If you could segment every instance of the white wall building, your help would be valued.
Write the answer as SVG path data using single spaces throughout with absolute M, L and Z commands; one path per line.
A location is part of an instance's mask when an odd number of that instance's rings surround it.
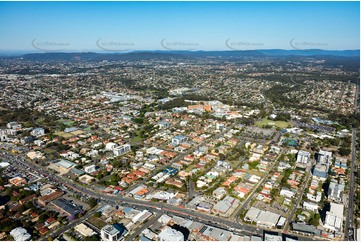
M 303 208 L 310 211 L 317 212 L 318 210 L 318 204 L 316 203 L 308 202 L 304 202 L 303 204 Z
M 98 169 L 96 169 L 96 165 L 91 165 L 84 167 L 84 171 L 89 174 L 94 172 Z
M 110 142 L 105 145 L 105 150 L 109 151 L 113 151 L 118 145 L 116 143 Z
M 300 150 L 298 153 L 296 162 L 302 164 L 309 164 L 307 163 L 311 160 L 310 159 L 311 154 L 309 152 Z
M 113 151 L 115 156 L 119 156 L 127 153 L 131 151 L 131 146 L 128 144 L 124 144 L 124 145 L 116 147 Z
M 36 136 L 34 137 L 39 137 L 44 135 L 45 134 L 45 130 L 42 128 L 36 128 L 31 131 L 31 135 Z
M 330 203 L 331 209 L 330 207 L 330 211 L 326 212 L 326 216 L 324 226 L 327 229 L 332 231 L 341 232 L 342 230 L 343 220 L 344 214 L 343 216 L 344 210 L 344 205 L 342 204 Z
M 101 237 L 102 241 L 118 241 L 122 240 L 127 231 L 125 227 L 119 224 L 115 224 L 111 225 L 107 225 L 101 229 Z
M 280 192 L 280 195 L 288 198 L 293 198 L 295 194 L 295 192 L 286 188 L 282 188 Z

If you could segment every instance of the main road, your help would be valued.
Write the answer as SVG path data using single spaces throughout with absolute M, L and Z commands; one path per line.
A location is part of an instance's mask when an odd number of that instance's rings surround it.
M 28 162 L 23 158 L 19 156 L 15 156 L 8 153 L 2 152 L 3 155 L 14 165 L 24 169 L 33 170 L 41 174 L 50 180 L 55 181 L 70 189 L 86 196 L 89 196 L 98 199 L 102 202 L 108 202 L 116 204 L 125 205 L 136 206 L 152 210 L 156 209 L 166 213 L 170 213 L 191 219 L 225 229 L 234 229 L 234 231 L 248 235 L 255 235 L 262 236 L 263 230 L 252 225 L 244 224 L 240 222 L 235 222 L 229 219 L 211 215 L 189 209 L 183 207 L 179 207 L 168 204 L 148 201 L 125 197 L 106 195 L 108 194 L 101 194 L 77 184 L 70 180 L 67 180 L 59 176 L 53 174 L 49 174 L 49 172 L 41 167 L 32 163 Z M 313 237 L 298 237 L 305 240 L 314 240 Z M 267 229 L 268 231 L 279 232 L 279 230 L 273 229 Z
M 355 178 L 354 174 L 355 170 L 356 154 L 356 147 L 355 149 L 356 143 L 356 130 L 354 127 L 352 130 L 352 149 L 351 147 L 352 153 L 351 170 L 350 174 L 349 185 L 349 189 L 348 208 L 346 214 L 345 229 L 344 227 L 345 231 L 344 239 L 347 240 L 354 240 L 354 229 L 353 225 L 354 213 L 354 198 Z

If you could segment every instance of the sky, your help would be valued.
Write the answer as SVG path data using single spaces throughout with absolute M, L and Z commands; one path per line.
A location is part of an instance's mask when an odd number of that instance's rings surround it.
M 119 52 L 135 50 L 233 50 L 268 49 L 326 49 L 331 50 L 360 49 L 360 2 L 354 2 L 0 2 L 0 51 L 20 51 L 39 52 L 54 51 L 78 51 Z

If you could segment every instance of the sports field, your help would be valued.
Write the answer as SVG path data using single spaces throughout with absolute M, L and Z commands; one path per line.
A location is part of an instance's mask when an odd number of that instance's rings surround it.
M 263 120 L 255 123 L 255 125 L 261 128 L 261 127 L 266 125 L 275 126 L 281 128 L 286 128 L 290 126 L 292 126 L 290 122 L 280 121 L 269 120 L 268 118 L 264 118 Z

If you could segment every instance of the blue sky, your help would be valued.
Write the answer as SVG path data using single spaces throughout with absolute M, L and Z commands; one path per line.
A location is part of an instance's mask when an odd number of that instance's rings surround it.
M 336 50 L 351 49 L 359 49 L 360 41 L 359 2 L 105 2 L 0 2 L 0 51 L 24 50 L 29 51 L 55 50 L 74 51 L 89 51 L 160 50 L 211 50 L 248 49 L 272 49 L 276 48 L 285 49 L 308 49 L 312 48 Z

